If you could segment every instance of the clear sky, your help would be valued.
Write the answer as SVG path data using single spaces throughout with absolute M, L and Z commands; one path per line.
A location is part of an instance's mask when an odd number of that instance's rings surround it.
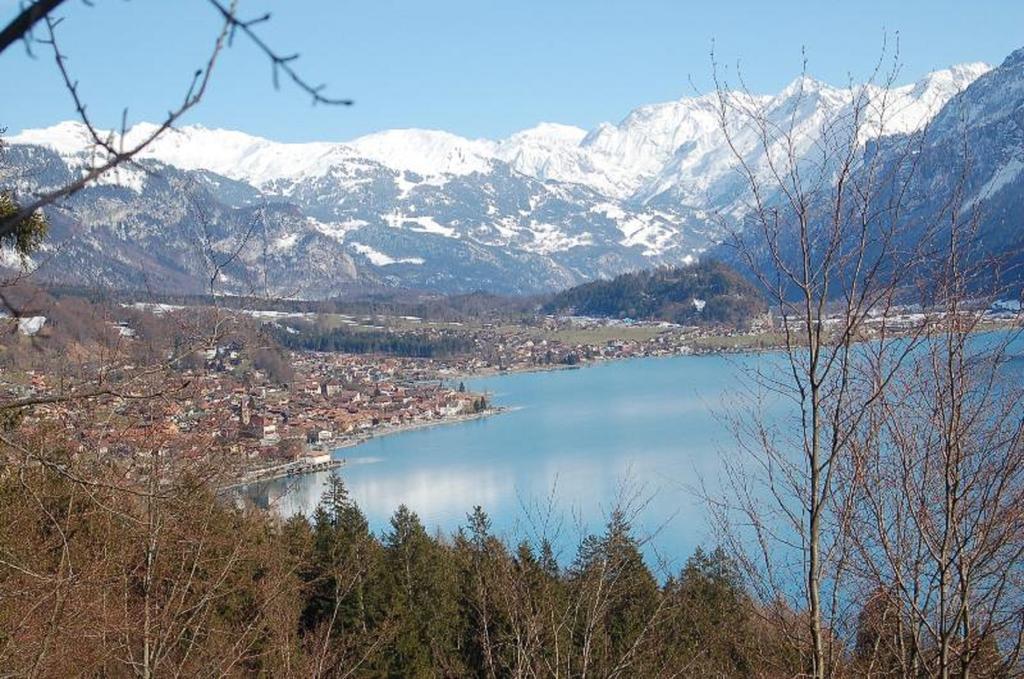
M 909 82 L 934 69 L 968 61 L 998 62 L 1024 42 L 1024 2 L 1017 0 L 768 1 L 705 0 L 240 0 L 241 14 L 254 16 L 270 9 L 274 18 L 260 30 L 281 52 L 300 51 L 299 69 L 315 82 L 326 82 L 330 94 L 356 99 L 354 108 L 310 107 L 306 97 L 286 85 L 274 92 L 267 62 L 240 39 L 219 64 L 211 93 L 185 122 L 242 130 L 281 140 L 344 140 L 392 126 L 438 128 L 473 137 L 499 137 L 545 120 L 590 127 L 602 121 L 617 121 L 634 106 L 677 98 L 709 86 L 709 52 L 713 39 L 721 62 L 741 64 L 752 90 L 776 92 L 800 72 L 801 46 L 806 48 L 811 74 L 835 85 L 870 72 L 886 34 L 900 33 L 903 82 Z M 68 0 L 59 35 L 92 114 L 104 125 L 116 127 L 126 106 L 131 121 L 156 120 L 179 99 L 193 70 L 202 63 L 219 23 L 206 0 L 95 0 L 92 8 L 80 0 Z M 12 132 L 72 118 L 74 113 L 46 46 L 36 45 L 34 60 L 19 45 L 0 55 L 0 123 Z M 0 0 L 0 19 L 8 20 L 17 11 L 17 0 Z

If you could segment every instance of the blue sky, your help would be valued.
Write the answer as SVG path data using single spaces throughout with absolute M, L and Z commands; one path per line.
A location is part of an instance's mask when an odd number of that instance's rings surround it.
M 752 90 L 776 92 L 798 74 L 805 46 L 812 75 L 837 85 L 870 72 L 885 35 L 900 32 L 903 82 L 910 82 L 930 70 L 966 61 L 997 62 L 1024 43 L 1024 2 L 918 0 L 845 2 L 632 0 L 615 2 L 572 0 L 240 0 L 242 15 L 274 14 L 261 33 L 283 52 L 300 51 L 300 70 L 315 82 L 327 82 L 330 93 L 357 100 L 353 108 L 312 107 L 294 88 L 272 89 L 267 63 L 243 40 L 228 51 L 218 68 L 210 95 L 185 122 L 237 129 L 281 140 L 343 140 L 392 126 L 438 128 L 469 136 L 499 137 L 545 120 L 591 127 L 601 121 L 616 121 L 637 105 L 678 98 L 709 86 L 709 51 L 713 39 L 721 62 L 741 64 Z M 201 64 L 219 25 L 206 0 L 95 0 L 95 7 L 68 0 L 59 36 L 92 113 L 102 125 L 117 126 L 125 106 L 131 121 L 156 120 L 179 99 L 192 71 Z M 39 45 L 32 60 L 19 45 L 0 55 L 0 73 L 5 93 L 0 120 L 11 132 L 73 118 L 73 109 L 45 46 Z M 18 9 L 16 0 L 0 0 L 0 18 L 7 20 Z

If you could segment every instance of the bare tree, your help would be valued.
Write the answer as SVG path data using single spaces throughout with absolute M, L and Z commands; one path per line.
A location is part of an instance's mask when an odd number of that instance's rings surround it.
M 936 238 L 944 247 L 925 270 L 921 297 L 933 310 L 925 341 L 872 407 L 856 438 L 852 456 L 844 461 L 843 480 L 858 477 L 857 496 L 852 517 L 861 590 L 885 591 L 890 606 L 887 634 L 874 633 L 877 646 L 865 655 L 882 672 L 949 677 L 1019 676 L 1024 595 L 1020 560 L 1024 557 L 1024 419 L 1019 369 L 1012 361 L 1020 346 L 1020 313 L 995 323 L 985 315 L 992 302 L 1008 294 L 998 283 L 999 263 L 977 254 L 980 213 L 966 202 L 964 181 L 956 182 L 944 230 Z M 964 142 L 957 164 L 948 171 L 966 176 L 971 162 L 970 150 Z
M 24 230 L 39 210 L 72 195 L 118 167 L 132 162 L 139 154 L 170 129 L 203 99 L 222 51 L 240 34 L 250 41 L 271 63 L 274 88 L 278 87 L 282 75 L 312 99 L 312 104 L 351 105 L 351 100 L 330 97 L 324 94 L 324 86 L 310 84 L 294 67 L 299 54 L 283 54 L 271 47 L 257 32 L 258 26 L 271 20 L 269 13 L 246 19 L 238 14 L 236 1 L 226 4 L 216 0 L 205 0 L 221 22 L 205 63 L 192 74 L 182 97 L 155 128 L 133 143 L 126 143 L 127 111 L 122 116 L 119 133 L 104 130 L 95 124 L 88 112 L 79 82 L 70 73 L 66 54 L 59 47 L 56 30 L 62 20 L 53 14 L 63 4 L 63 0 L 37 0 L 28 4 L 0 33 L 0 56 L 20 40 L 31 51 L 33 44 L 43 45 L 50 50 L 76 113 L 87 130 L 96 150 L 96 161 L 72 181 L 63 186 L 28 197 L 26 201 L 12 202 L 12 209 L 0 210 L 0 243 Z M 42 38 L 33 33 L 41 23 L 47 30 Z
M 816 678 L 833 676 L 839 669 L 850 603 L 843 593 L 852 552 L 850 516 L 856 478 L 838 482 L 837 473 L 871 404 L 877 401 L 921 339 L 921 327 L 896 327 L 892 320 L 902 292 L 914 283 L 915 265 L 927 256 L 928 237 L 909 243 L 903 238 L 906 196 L 925 131 L 892 141 L 889 154 L 863 154 L 865 134 L 885 137 L 894 110 L 890 92 L 899 70 L 898 51 L 890 62 L 883 55 L 866 84 L 850 84 L 842 101 L 821 98 L 805 71 L 781 106 L 750 93 L 742 83 L 739 91 L 730 90 L 712 54 L 720 130 L 734 157 L 748 200 L 741 222 L 731 226 L 729 242 L 737 258 L 765 290 L 785 344 L 782 357 L 750 371 L 756 416 L 734 418 L 740 454 L 728 461 L 727 497 L 716 502 L 716 515 L 734 547 L 747 553 L 746 567 L 766 603 L 793 601 L 775 611 L 801 610 L 799 618 L 786 615 L 775 622 L 790 631 L 793 643 L 804 655 L 808 674 Z M 819 105 L 822 118 L 809 136 L 795 129 L 802 109 Z M 863 378 L 866 365 L 875 368 L 871 381 Z

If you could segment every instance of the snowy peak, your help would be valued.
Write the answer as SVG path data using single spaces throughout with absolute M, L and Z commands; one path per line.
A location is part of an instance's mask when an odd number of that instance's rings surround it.
M 273 180 L 287 177 L 293 179 L 326 169 L 355 157 L 355 153 L 345 145 L 326 143 L 282 144 L 238 131 L 207 128 L 199 124 L 166 130 L 144 149 L 138 158 L 154 160 L 185 170 L 207 170 L 229 178 L 248 182 L 260 187 Z M 98 151 L 85 125 L 76 121 L 67 121 L 49 128 L 24 131 L 9 140 L 14 144 L 33 144 L 50 148 L 66 159 L 88 162 Z M 100 131 L 101 138 L 117 147 L 131 148 L 150 137 L 159 128 L 152 123 L 142 122 L 130 128 L 122 140 L 118 133 Z
M 470 140 L 444 131 L 417 129 L 399 129 L 385 131 L 361 137 L 348 144 L 357 153 L 397 171 L 410 171 L 426 177 L 436 177 L 446 175 L 464 175 L 476 172 L 486 172 L 489 168 L 489 162 L 494 153 L 494 143 L 486 140 Z
M 306 175 L 314 166 L 325 168 L 351 157 L 352 153 L 338 153 L 338 146 L 326 143 L 282 144 L 241 132 L 219 129 L 210 129 L 194 124 L 159 136 L 154 143 L 145 149 L 143 156 L 186 170 L 207 170 L 230 178 L 249 182 L 261 186 L 275 179 Z M 141 141 L 151 126 L 143 123 L 132 128 L 125 136 L 131 141 Z
M 807 74 L 803 74 L 795 78 L 774 98 L 781 102 L 797 96 L 804 97 L 818 95 L 831 95 L 842 92 L 842 88 L 833 87 Z
M 966 88 L 978 78 L 992 70 L 992 66 L 984 62 L 970 62 L 930 72 L 918 82 L 917 87 L 922 86 L 936 88 L 945 88 L 960 91 Z
M 588 132 L 575 126 L 546 122 L 501 140 L 469 139 L 440 130 L 396 129 L 367 135 L 348 142 L 281 143 L 240 132 L 192 125 L 165 133 L 146 149 L 143 156 L 185 170 L 206 170 L 265 189 L 289 192 L 298 182 L 318 178 L 339 182 L 339 188 L 351 187 L 371 167 L 383 167 L 395 173 L 394 181 L 401 196 L 423 183 L 441 187 L 450 177 L 487 174 L 500 164 L 535 179 L 581 185 L 616 201 L 647 202 L 667 192 L 694 208 L 730 211 L 736 209 L 736 188 L 724 178 L 733 173 L 735 161 L 723 140 L 717 96 L 713 93 L 639 107 L 629 112 L 618 124 L 603 123 Z M 770 117 L 791 124 L 801 146 L 811 146 L 826 117 L 868 101 L 867 114 L 857 137 L 863 142 L 878 136 L 919 131 L 951 99 L 991 68 L 984 63 L 969 63 L 929 73 L 918 82 L 889 89 L 873 86 L 843 89 L 802 74 L 776 95 L 727 94 L 742 108 L 756 107 Z M 27 130 L 12 138 L 13 143 L 46 145 L 66 158 L 77 157 L 80 166 L 94 153 L 93 142 L 82 124 L 68 121 L 43 130 Z M 762 162 L 756 141 L 742 128 L 740 116 L 734 116 L 737 146 L 753 166 Z M 127 132 L 124 144 L 132 145 L 155 131 L 153 124 L 141 123 Z
M 578 145 L 583 140 L 587 133 L 584 129 L 575 126 L 548 122 L 542 122 L 534 127 L 516 133 L 503 142 L 503 144 L 533 143 Z
M 945 104 L 962 92 L 976 80 L 991 70 L 991 66 L 981 62 L 974 62 L 928 73 L 924 78 L 914 84 L 893 89 L 888 100 L 890 108 L 887 112 L 884 134 L 903 134 L 918 131 L 928 124 Z M 883 96 L 877 92 L 873 98 L 876 111 Z
M 24 130 L 19 134 L 9 138 L 9 143 L 36 145 L 51 149 L 63 157 L 71 157 L 91 148 L 94 142 L 85 125 L 77 121 L 65 121 L 46 128 Z
M 962 127 L 969 127 L 985 171 L 977 173 L 978 202 L 994 196 L 1005 215 L 1017 215 L 1024 155 L 1016 136 L 1005 133 L 1024 99 L 1023 50 L 992 72 L 986 64 L 967 64 L 930 73 L 917 82 L 889 88 L 872 85 L 840 88 L 804 75 L 772 95 L 729 92 L 724 122 L 718 92 L 636 107 L 616 123 L 603 123 L 590 130 L 545 121 L 501 140 L 469 139 L 436 129 L 394 129 L 343 142 L 282 143 L 237 131 L 190 125 L 164 133 L 142 153 L 139 163 L 123 167 L 70 198 L 54 228 L 87 229 L 90 239 L 75 239 L 51 266 L 55 279 L 121 281 L 136 288 L 158 270 L 170 286 L 205 285 L 205 270 L 189 234 L 200 233 L 192 205 L 201 203 L 223 235 L 246 231 L 257 213 L 268 229 L 262 245 L 244 253 L 227 284 L 242 292 L 266 256 L 274 261 L 275 288 L 332 296 L 355 280 L 441 291 L 536 292 L 653 266 L 674 265 L 699 259 L 722 238 L 724 224 L 742 218 L 750 203 L 749 188 L 737 169 L 734 150 L 753 172 L 767 172 L 769 152 L 742 111 L 757 110 L 774 127 L 791 131 L 798 162 L 807 162 L 824 129 L 855 133 L 858 141 L 928 128 L 921 156 L 936 157 L 935 168 L 949 167 L 942 139 L 958 139 Z M 50 190 L 103 158 L 85 126 L 69 122 L 16 135 L 3 157 L 26 192 Z M 103 133 L 112 145 L 132 146 L 156 132 L 156 126 L 141 122 L 123 135 Z M 855 130 L 829 125 L 836 117 L 861 125 Z M 216 245 L 230 255 L 233 241 L 229 236 Z

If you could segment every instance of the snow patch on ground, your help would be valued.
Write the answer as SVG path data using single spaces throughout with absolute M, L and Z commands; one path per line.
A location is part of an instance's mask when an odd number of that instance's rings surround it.
M 12 246 L 4 246 L 0 248 L 0 267 L 17 270 L 30 271 L 36 268 L 35 262 L 29 257 L 23 258 Z
M 46 316 L 42 315 L 31 315 L 21 316 L 14 319 L 5 311 L 0 311 L 0 319 L 17 323 L 17 332 L 30 337 L 37 334 L 46 324 Z
M 307 223 L 314 228 L 325 235 L 339 242 L 344 242 L 345 238 L 348 233 L 369 225 L 367 221 L 359 219 L 354 219 L 345 221 L 328 223 L 319 221 L 312 218 L 307 218 Z
M 16 319 L 19 333 L 26 336 L 34 336 L 41 330 L 47 321 L 47 317 L 43 316 L 29 316 L 25 317 L 20 317 Z
M 404 172 L 398 172 L 395 177 L 394 181 L 399 193 L 399 198 L 406 198 L 412 190 L 419 186 L 418 182 L 411 181 L 407 179 Z
M 94 182 L 97 185 L 102 185 L 119 186 L 130 190 L 137 194 L 141 194 L 145 188 L 148 177 L 146 172 L 136 167 L 122 165 L 100 175 Z M 88 167 L 83 166 L 80 171 L 84 174 L 94 168 Z
M 574 236 L 570 236 L 562 232 L 556 225 L 531 221 L 529 228 L 533 235 L 533 241 L 524 245 L 523 249 L 532 252 L 546 255 L 556 252 L 565 251 L 577 247 L 592 244 L 594 239 L 590 233 L 584 233 Z
M 649 217 L 635 217 L 619 222 L 619 228 L 623 235 L 623 239 L 618 242 L 627 247 L 642 247 L 644 256 L 657 256 L 663 254 L 670 244 L 674 231 L 665 224 L 654 221 Z
M 432 216 L 408 216 L 397 213 L 391 213 L 383 216 L 386 223 L 393 228 L 408 228 L 408 230 L 420 233 L 430 233 L 440 235 L 449 238 L 458 238 L 459 236 L 455 229 L 441 224 Z M 406 225 L 411 223 L 415 226 L 407 227 Z
M 396 264 L 411 264 L 420 265 L 426 261 L 420 257 L 398 258 L 394 258 L 384 253 L 382 253 L 367 245 L 355 242 L 351 242 L 350 247 L 358 253 L 364 256 L 373 264 L 377 266 L 386 266 Z
M 273 249 L 280 251 L 286 251 L 292 249 L 298 241 L 298 234 L 290 234 L 284 235 L 275 240 L 273 244 Z
M 497 232 L 504 240 L 504 244 L 508 244 L 519 236 L 520 231 L 514 219 L 506 217 L 495 221 L 491 224 Z
M 603 214 L 610 219 L 615 220 L 623 220 L 626 216 L 626 212 L 620 207 L 612 203 L 600 203 L 593 206 L 590 211 L 594 213 Z
M 181 310 L 187 308 L 183 306 L 161 303 L 155 303 L 137 302 L 130 304 L 124 304 L 127 306 L 158 315 L 162 315 L 168 313 Z

